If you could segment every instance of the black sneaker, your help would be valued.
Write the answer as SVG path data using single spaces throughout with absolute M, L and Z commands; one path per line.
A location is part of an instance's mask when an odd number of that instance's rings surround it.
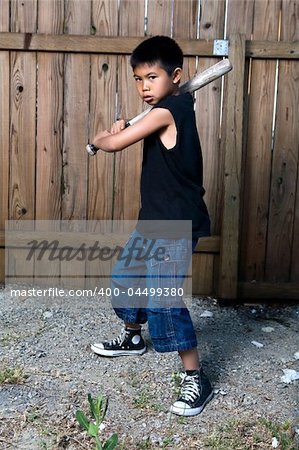
M 106 356 L 116 356 L 139 355 L 143 355 L 146 351 L 146 346 L 144 341 L 141 335 L 141 329 L 137 330 L 129 330 L 124 327 L 118 337 L 110 341 L 105 341 L 100 343 L 96 343 L 91 346 L 92 351 L 99 355 Z
M 194 416 L 201 413 L 207 403 L 212 399 L 213 395 L 213 391 L 210 383 L 208 379 L 201 369 L 198 371 L 194 371 L 190 376 L 185 372 L 181 374 L 181 391 L 180 396 L 176 402 L 171 406 L 170 411 L 175 414 L 182 416 Z

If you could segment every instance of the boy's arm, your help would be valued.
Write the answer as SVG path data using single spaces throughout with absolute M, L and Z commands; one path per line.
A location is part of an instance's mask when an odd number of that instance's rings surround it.
M 160 129 L 173 124 L 174 120 L 172 114 L 166 109 L 162 108 L 158 108 L 151 111 L 141 120 L 133 125 L 118 132 L 114 132 L 112 133 L 107 130 L 101 132 L 94 137 L 93 142 L 94 145 L 104 151 L 109 152 L 115 152 L 120 151 L 141 140 Z

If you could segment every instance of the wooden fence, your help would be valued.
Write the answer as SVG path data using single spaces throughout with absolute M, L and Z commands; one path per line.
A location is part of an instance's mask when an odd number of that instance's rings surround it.
M 229 57 L 235 69 L 223 81 L 217 80 L 196 93 L 196 115 L 203 149 L 206 198 L 212 221 L 212 237 L 201 240 L 193 259 L 193 287 L 195 293 L 208 294 L 216 293 L 224 299 L 255 297 L 299 298 L 299 182 L 298 172 L 299 112 L 298 65 L 299 0 L 113 0 L 2 0 L 0 4 L 0 178 L 1 182 L 0 235 L 0 277 L 4 280 L 4 223 L 6 219 L 25 220 L 136 219 L 139 207 L 139 181 L 142 152 L 140 143 L 114 155 L 102 153 L 93 158 L 86 156 L 85 144 L 96 130 L 107 128 L 117 116 L 131 117 L 142 111 L 142 104 L 135 94 L 134 82 L 128 62 L 129 54 L 142 37 L 157 34 L 170 35 L 177 39 L 185 54 L 185 79 L 220 60 L 226 50 L 214 52 L 215 39 L 229 41 Z

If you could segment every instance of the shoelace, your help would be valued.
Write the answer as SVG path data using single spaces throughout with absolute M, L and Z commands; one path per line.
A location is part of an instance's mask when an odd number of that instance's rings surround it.
M 125 328 L 123 329 L 122 329 L 119 335 L 115 338 L 109 342 L 109 345 L 119 345 L 123 344 L 124 341 L 129 333 L 129 330 L 128 332 Z
M 187 375 L 186 373 L 183 373 L 179 376 L 181 376 L 181 386 L 182 384 L 180 398 L 181 398 L 187 401 L 194 401 L 199 394 L 200 392 L 200 388 L 199 379 L 198 375 L 192 376 Z

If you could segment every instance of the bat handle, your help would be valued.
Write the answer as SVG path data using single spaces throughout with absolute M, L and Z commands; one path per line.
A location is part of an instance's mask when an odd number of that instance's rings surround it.
M 86 146 L 86 150 L 90 156 L 95 156 L 96 154 L 100 149 L 94 145 L 92 144 L 87 144 Z
M 100 148 L 97 147 L 93 144 L 87 144 L 86 146 L 86 150 L 90 156 L 95 156 L 100 149 Z M 130 127 L 130 123 L 129 121 L 125 123 L 125 127 L 126 129 L 129 125 Z

